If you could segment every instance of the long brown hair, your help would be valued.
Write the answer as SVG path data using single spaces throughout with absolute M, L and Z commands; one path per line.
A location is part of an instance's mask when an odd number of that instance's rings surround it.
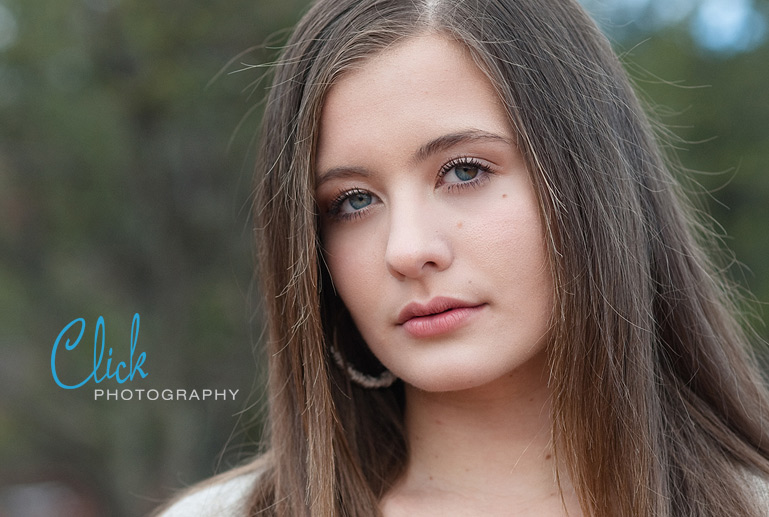
M 768 395 L 753 360 L 736 306 L 738 297 L 702 251 L 713 247 L 713 239 L 686 202 L 659 151 L 651 129 L 620 64 L 605 39 L 573 0 L 320 0 L 303 17 L 283 51 L 266 104 L 257 172 L 258 192 L 255 217 L 259 263 L 269 331 L 269 460 L 250 501 L 252 513 L 286 516 L 377 516 L 378 501 L 404 469 L 408 451 L 402 430 L 403 386 L 369 390 L 351 384 L 329 356 L 332 340 L 353 363 L 375 364 L 358 336 L 338 335 L 347 312 L 334 294 L 323 267 L 314 197 L 314 159 L 321 108 L 326 91 L 344 71 L 400 40 L 435 31 L 464 44 L 496 88 L 515 130 L 538 194 L 556 291 L 549 351 L 555 451 L 567 466 L 586 516 L 754 516 L 762 513 L 752 480 L 769 473 Z

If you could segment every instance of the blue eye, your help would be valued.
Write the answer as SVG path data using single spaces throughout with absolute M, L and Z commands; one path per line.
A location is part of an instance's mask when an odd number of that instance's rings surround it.
M 478 175 L 480 171 L 478 167 L 474 165 L 468 164 L 461 164 L 453 167 L 448 172 L 444 177 L 445 178 L 453 169 L 455 177 L 463 182 L 472 180 Z
M 359 210 L 364 208 L 372 203 L 373 201 L 372 195 L 370 193 L 362 192 L 354 192 L 347 197 L 346 200 L 349 204 L 350 207 L 354 210 Z
M 473 185 L 487 177 L 490 171 L 488 167 L 474 158 L 463 157 L 451 160 L 442 167 L 439 175 L 440 179 L 440 183 L 448 184 L 448 187 L 469 185 Z
M 329 208 L 328 213 L 332 216 L 339 219 L 348 219 L 360 215 L 367 210 L 364 210 L 374 203 L 377 198 L 371 193 L 357 188 L 341 192 L 334 200 Z

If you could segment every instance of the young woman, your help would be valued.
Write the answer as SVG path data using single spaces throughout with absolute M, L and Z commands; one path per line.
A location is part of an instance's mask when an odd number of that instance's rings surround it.
M 768 398 L 735 309 L 735 295 L 703 253 L 711 241 L 679 193 L 623 71 L 604 38 L 574 1 L 560 0 L 321 0 L 303 17 L 276 67 L 263 121 L 256 216 L 260 269 L 269 329 L 269 441 L 263 457 L 190 493 L 163 515 L 388 516 L 516 515 L 521 516 L 755 516 L 768 514 L 769 437 Z

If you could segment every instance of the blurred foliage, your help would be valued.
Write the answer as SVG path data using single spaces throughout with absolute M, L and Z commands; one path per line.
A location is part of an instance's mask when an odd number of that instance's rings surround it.
M 754 323 L 765 340 L 769 334 L 764 322 L 769 314 L 765 307 L 769 299 L 769 173 L 769 66 L 769 47 L 766 28 L 769 17 L 768 1 L 731 0 L 649 0 L 638 2 L 618 0 L 617 4 L 647 5 L 643 11 L 651 20 L 602 20 L 650 112 L 665 128 L 664 144 L 679 162 L 685 185 L 693 181 L 692 196 L 702 203 L 714 220 L 713 225 L 734 257 L 728 273 L 734 280 L 748 289 L 758 302 L 751 307 L 761 316 Z M 745 8 L 745 24 L 761 28 L 749 40 L 751 47 L 748 51 L 741 51 L 744 41 L 738 38 L 742 33 L 735 33 L 734 46 L 713 47 L 704 39 L 700 11 L 717 4 Z M 661 6 L 677 3 L 688 6 L 688 16 L 667 24 L 660 21 Z
M 224 443 L 247 444 L 259 438 L 258 420 L 250 435 L 236 427 L 260 369 L 251 350 L 261 332 L 253 303 L 250 213 L 252 142 L 257 117 L 245 118 L 240 132 L 234 130 L 257 99 L 243 93 L 258 76 L 250 73 L 217 76 L 234 56 L 296 22 L 303 2 L 249 2 L 238 0 L 217 4 L 171 0 L 0 0 L 7 17 L 12 15 L 17 39 L 0 50 L 0 482 L 6 484 L 58 480 L 96 500 L 99 515 L 139 515 L 177 488 L 211 474 Z M 71 320 L 84 316 L 88 325 L 82 348 L 86 353 L 98 315 L 105 316 L 107 347 L 113 347 L 116 361 L 128 358 L 131 319 L 135 311 L 143 316 L 137 349 L 146 352 L 148 379 L 121 388 L 240 389 L 236 402 L 183 402 L 93 401 L 92 389 L 61 390 L 50 375 L 51 346 L 58 333 Z M 88 372 L 89 353 L 78 354 L 80 371 Z M 247 59 L 265 62 L 272 53 L 255 51 Z M 238 447 L 222 461 L 232 463 L 240 454 Z
M 250 216 L 252 141 L 258 122 L 258 104 L 264 88 L 253 84 L 263 72 L 246 65 L 267 63 L 274 57 L 271 48 L 248 48 L 282 39 L 306 6 L 306 1 L 229 1 L 216 4 L 187 0 L 0 0 L 0 515 L 13 487 L 58 482 L 90 503 L 73 514 L 127 516 L 145 513 L 174 489 L 207 476 L 240 458 L 253 453 L 260 428 L 260 413 L 246 403 L 260 404 L 261 360 L 251 351 L 262 333 L 253 294 Z M 737 52 L 706 50 L 692 35 L 692 13 L 671 23 L 644 23 L 649 10 L 628 23 L 597 13 L 655 114 L 678 138 L 673 144 L 688 174 L 703 186 L 708 208 L 727 233 L 726 242 L 746 266 L 732 271 L 760 300 L 769 301 L 769 202 L 769 178 L 765 173 L 769 152 L 769 46 L 765 43 Z M 50 349 L 61 328 L 77 317 L 86 317 L 89 336 L 99 315 L 105 316 L 107 341 L 118 361 L 127 359 L 132 313 L 143 316 L 137 349 L 147 353 L 147 379 L 130 387 L 240 389 L 236 402 L 93 401 L 92 389 L 61 390 L 50 375 Z M 765 17 L 766 3 L 754 4 Z M 75 366 L 88 366 L 88 356 Z

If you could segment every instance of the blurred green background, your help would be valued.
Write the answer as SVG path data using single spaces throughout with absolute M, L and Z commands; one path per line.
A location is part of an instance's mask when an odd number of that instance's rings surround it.
M 306 0 L 209 2 L 186 0 L 0 0 L 0 517 L 57 516 L 132 516 L 145 514 L 174 490 L 220 471 L 255 452 L 261 424 L 262 360 L 254 350 L 261 332 L 253 284 L 250 215 L 251 178 L 263 69 L 250 66 L 268 63 L 307 4 Z M 675 136 L 670 142 L 691 179 L 702 185 L 700 193 L 739 262 L 729 272 L 760 301 L 752 308 L 766 320 L 762 302 L 769 302 L 769 175 L 765 174 L 769 157 L 769 6 L 765 0 L 583 0 L 619 51 L 654 114 Z M 87 319 L 84 343 L 67 357 L 64 375 L 90 371 L 93 331 L 99 314 L 105 317 L 107 347 L 113 348 L 115 361 L 128 360 L 132 314 L 142 314 L 136 354 L 146 352 L 146 379 L 65 390 L 53 383 L 50 365 L 52 344 L 63 327 L 77 317 Z M 236 401 L 93 401 L 94 388 L 239 389 Z M 759 332 L 766 338 L 768 330 L 757 320 Z

